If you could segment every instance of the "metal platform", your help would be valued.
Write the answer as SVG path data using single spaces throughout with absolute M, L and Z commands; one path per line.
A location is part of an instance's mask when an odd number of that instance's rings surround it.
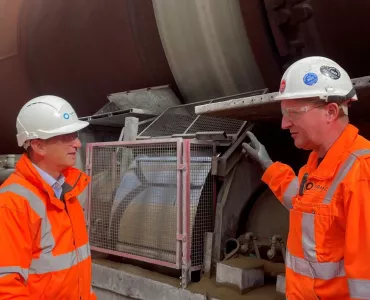
M 229 136 L 238 136 L 243 128 L 246 122 L 233 119 L 217 118 L 210 116 L 200 116 L 196 115 L 195 108 L 198 105 L 203 104 L 210 105 L 222 103 L 227 100 L 234 101 L 232 99 L 250 96 L 255 97 L 259 97 L 265 93 L 266 93 L 267 89 L 263 89 L 245 93 L 214 99 L 207 100 L 200 102 L 176 106 L 171 107 L 162 113 L 158 118 L 139 134 L 138 138 L 145 137 L 153 137 L 157 138 L 181 136 L 182 137 L 195 137 L 198 132 L 209 132 L 222 131 Z
M 195 113 L 200 116 L 217 117 L 232 119 L 254 121 L 273 120 L 273 119 L 277 120 L 281 118 L 280 102 L 274 101 L 274 97 L 279 93 L 274 92 L 260 95 L 256 95 L 225 101 L 200 105 L 195 107 Z M 370 106 L 367 98 L 370 98 L 370 76 L 355 78 L 352 81 L 357 91 L 359 99 L 358 103 L 354 103 L 350 111 L 350 113 L 358 118 L 362 118 L 367 116 L 368 109 L 364 109 L 364 107 Z
M 119 127 L 123 127 L 125 123 L 125 117 L 137 117 L 141 121 L 149 119 L 158 116 L 151 111 L 143 110 L 144 109 L 129 108 L 131 109 L 121 110 L 99 114 L 95 114 L 91 116 L 81 117 L 80 120 L 87 121 L 91 124 L 96 125 L 104 126 Z

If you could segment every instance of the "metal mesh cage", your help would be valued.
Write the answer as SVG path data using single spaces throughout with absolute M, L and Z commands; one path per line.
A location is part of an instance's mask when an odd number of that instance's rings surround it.
M 177 134 L 190 134 L 205 131 L 224 131 L 228 134 L 232 135 L 238 133 L 245 122 L 241 120 L 223 118 L 219 118 L 207 116 L 199 116 L 195 114 L 195 107 L 199 105 L 219 102 L 242 97 L 247 97 L 262 94 L 266 92 L 264 88 L 263 90 L 259 90 L 242 94 L 194 103 L 171 107 L 159 116 L 153 123 L 139 134 L 143 136 L 158 137 L 168 137 Z
M 152 144 L 119 145 L 113 146 L 97 145 L 92 148 L 92 176 L 90 210 L 90 240 L 91 246 L 106 250 L 112 254 L 116 251 L 127 254 L 126 256 L 139 256 L 172 264 L 176 264 L 177 246 L 176 236 L 177 232 L 178 207 L 177 203 L 178 179 L 178 146 L 176 142 L 168 143 Z
M 213 212 L 214 208 L 213 177 L 211 176 L 212 144 L 180 139 L 172 139 L 120 142 L 112 142 L 88 144 L 88 171 L 92 178 L 89 188 L 88 223 L 91 248 L 98 251 L 126 257 L 175 268 L 181 268 L 181 249 L 187 249 L 183 254 L 188 267 L 200 267 L 203 262 L 203 253 L 204 233 L 213 231 Z

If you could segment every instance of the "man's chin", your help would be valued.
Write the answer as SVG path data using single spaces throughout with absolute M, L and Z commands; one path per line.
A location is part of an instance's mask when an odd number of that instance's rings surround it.
M 311 147 L 306 143 L 303 142 L 298 139 L 297 138 L 294 142 L 295 147 L 302 150 L 312 150 L 312 147 Z

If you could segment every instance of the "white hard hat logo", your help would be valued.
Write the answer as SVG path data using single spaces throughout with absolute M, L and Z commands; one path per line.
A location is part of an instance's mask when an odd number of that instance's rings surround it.
M 308 73 L 304 76 L 303 80 L 305 84 L 311 86 L 317 83 L 318 81 L 318 77 L 315 73 L 311 72 L 309 73 Z
M 280 89 L 280 93 L 284 93 L 286 86 L 286 81 L 284 78 L 281 82 Z
M 70 116 L 68 113 L 64 113 L 63 118 L 67 120 L 71 117 Z
M 339 79 L 341 76 L 341 74 L 339 70 L 334 67 L 326 66 L 321 66 L 320 69 L 320 71 L 322 74 L 335 80 Z

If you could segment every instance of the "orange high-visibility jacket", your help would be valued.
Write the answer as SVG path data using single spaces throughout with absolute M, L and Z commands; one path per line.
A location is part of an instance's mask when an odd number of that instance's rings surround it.
M 82 192 L 90 180 L 88 176 L 75 168 L 68 168 L 64 172 L 66 192 L 64 196 L 65 201 L 55 198 L 53 188 L 43 180 L 27 156 L 23 155 L 16 165 L 15 171 L 3 184 L 0 188 L 0 239 L 1 243 L 0 252 L 0 299 L 43 299 L 84 300 L 97 299 L 91 288 L 92 266 L 89 245 L 83 210 L 76 196 Z
M 350 299 L 370 299 L 370 142 L 358 134 L 358 129 L 352 125 L 348 125 L 345 130 L 329 150 L 322 162 L 318 165 L 318 152 L 311 152 L 307 164 L 301 168 L 297 177 L 289 166 L 276 162 L 265 171 L 262 180 L 267 183 L 276 196 L 290 212 L 290 225 L 286 256 L 286 295 L 289 300 L 331 299 L 335 300 Z

